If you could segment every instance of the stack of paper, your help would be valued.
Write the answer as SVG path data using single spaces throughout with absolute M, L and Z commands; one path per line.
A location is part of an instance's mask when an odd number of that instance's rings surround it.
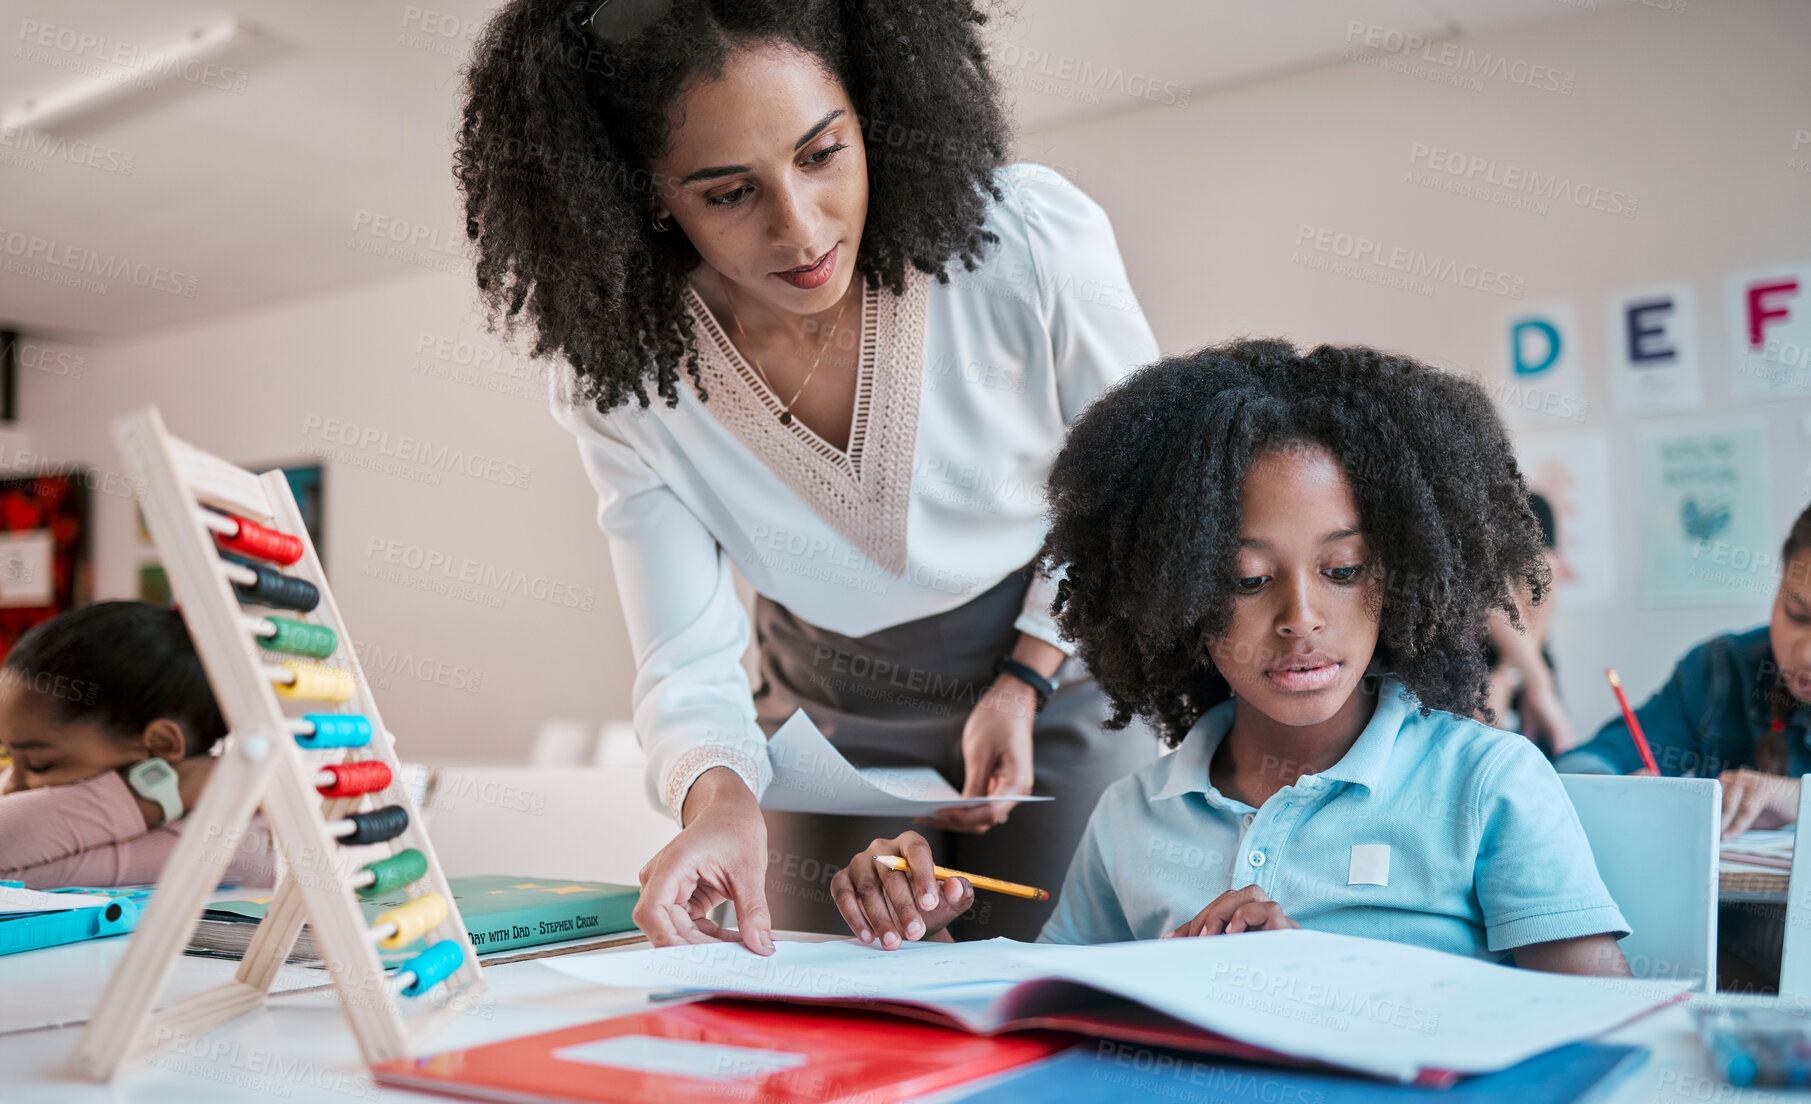
M 1796 833 L 1796 828 L 1751 830 L 1721 844 L 1720 857 L 1720 868 L 1725 871 L 1779 872 L 1790 871 Z

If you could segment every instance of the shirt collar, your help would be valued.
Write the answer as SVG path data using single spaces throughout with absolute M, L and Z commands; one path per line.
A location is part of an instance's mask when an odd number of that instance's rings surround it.
M 1234 714 L 1235 702 L 1228 700 L 1213 707 L 1200 717 L 1185 736 L 1182 743 L 1173 754 L 1159 761 L 1167 766 L 1168 776 L 1161 787 L 1151 796 L 1153 800 L 1180 796 L 1189 793 L 1207 793 L 1213 789 L 1209 777 L 1209 765 L 1214 754 L 1230 727 Z
M 1397 680 L 1387 677 L 1381 681 L 1375 713 L 1355 743 L 1339 761 L 1319 774 L 1322 778 L 1360 785 L 1373 795 L 1382 788 L 1397 734 L 1411 710 L 1416 709 L 1413 698 Z M 1208 776 L 1211 759 L 1230 728 L 1234 715 L 1234 703 L 1229 700 L 1213 707 L 1197 721 L 1175 753 L 1165 760 L 1169 775 L 1152 795 L 1152 800 L 1175 797 L 1190 793 L 1217 794 Z

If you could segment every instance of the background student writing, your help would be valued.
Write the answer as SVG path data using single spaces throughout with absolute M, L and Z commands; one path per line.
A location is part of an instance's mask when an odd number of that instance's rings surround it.
M 1723 835 L 1727 838 L 1752 828 L 1778 827 L 1796 821 L 1801 775 L 1811 771 L 1811 506 L 1793 522 L 1783 544 L 1780 563 L 1784 564 L 1769 623 L 1745 631 L 1718 636 L 1693 648 L 1679 662 L 1669 680 L 1635 712 L 1663 776 L 1719 777 L 1724 789 Z M 1636 773 L 1642 765 L 1625 721 L 1618 715 L 1585 744 L 1556 760 L 1559 770 L 1576 773 Z
M 14 762 L 0 781 L 0 880 L 21 880 L 31 889 L 75 885 L 112 886 L 155 882 L 186 821 L 167 819 L 165 802 L 135 793 L 127 778 L 134 767 L 153 757 L 169 763 L 177 777 L 177 798 L 185 812 L 197 803 L 216 760 L 210 753 L 227 729 L 179 612 L 141 602 L 102 602 L 59 616 L 26 632 L 0 667 L 0 741 Z M 272 841 L 260 818 L 240 838 L 222 879 L 260 886 L 274 883 Z
M 1480 630 L 1494 609 L 1514 617 L 1519 592 L 1539 603 L 1548 583 L 1541 541 L 1508 440 L 1485 393 L 1475 383 L 1373 349 L 1322 347 L 1302 356 L 1285 342 L 1250 340 L 1162 361 L 1108 390 L 1073 426 L 1048 483 L 1053 519 L 1045 555 L 1068 570 L 1057 599 L 1058 623 L 1112 699 L 1117 725 L 1145 716 L 1178 751 L 1109 786 L 1090 820 L 1041 941 L 1091 943 L 1308 926 L 1566 973 L 1627 974 L 1617 940 L 1629 928 L 1602 883 L 1581 826 L 1554 770 L 1530 740 L 1471 719 L 1484 705 L 1487 677 Z M 863 851 L 831 883 L 839 908 L 858 936 L 886 947 L 939 931 L 972 897 L 962 878 L 935 885 L 927 843 L 911 832 Z M 904 855 L 912 873 L 881 870 L 876 855 Z

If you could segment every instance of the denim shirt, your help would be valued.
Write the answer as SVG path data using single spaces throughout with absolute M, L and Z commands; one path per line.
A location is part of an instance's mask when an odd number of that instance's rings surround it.
M 1768 695 L 1788 692 L 1776 686 L 1778 668 L 1772 656 L 1768 625 L 1744 632 L 1716 637 L 1693 648 L 1683 657 L 1664 686 L 1635 711 L 1662 775 L 1716 778 L 1723 771 L 1754 766 L 1754 747 L 1773 722 Z M 1564 773 L 1631 773 L 1643 766 L 1624 719 L 1619 715 L 1600 729 L 1592 740 L 1558 757 L 1554 767 Z M 1788 775 L 1811 774 L 1811 707 L 1800 701 L 1784 725 Z

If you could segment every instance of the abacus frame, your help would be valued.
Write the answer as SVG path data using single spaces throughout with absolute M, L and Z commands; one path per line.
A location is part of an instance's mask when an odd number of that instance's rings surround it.
M 229 729 L 224 751 L 93 1014 L 71 1058 L 78 1073 L 108 1081 L 211 1029 L 262 1006 L 304 923 L 309 924 L 367 1064 L 412 1056 L 429 1035 L 475 1004 L 486 986 L 462 917 L 408 790 L 406 781 L 287 480 L 281 471 L 253 474 L 170 435 L 154 405 L 120 418 L 110 428 L 129 474 L 140 481 L 144 517 Z M 309 618 L 332 629 L 340 645 L 330 660 L 352 672 L 356 690 L 341 709 L 367 717 L 373 731 L 368 747 L 310 752 L 299 747 L 265 671 L 268 658 L 242 623 L 247 611 L 222 573 L 214 540 L 197 511 L 211 506 L 296 536 L 304 546 L 302 558 L 283 570 L 318 587 L 321 599 Z M 463 949 L 463 964 L 442 982 L 445 1000 L 405 1019 L 348 878 L 355 870 L 325 824 L 352 811 L 367 798 L 407 808 L 410 822 L 402 834 L 382 845 L 392 854 L 413 847 L 427 859 L 427 875 L 409 887 L 410 898 L 436 891 L 448 901 L 447 917 L 428 933 L 432 941 L 455 939 Z M 288 866 L 232 980 L 162 1007 L 154 1007 L 249 822 L 259 806 Z M 322 763 L 379 758 L 392 770 L 390 787 L 372 794 L 323 800 L 312 780 Z

